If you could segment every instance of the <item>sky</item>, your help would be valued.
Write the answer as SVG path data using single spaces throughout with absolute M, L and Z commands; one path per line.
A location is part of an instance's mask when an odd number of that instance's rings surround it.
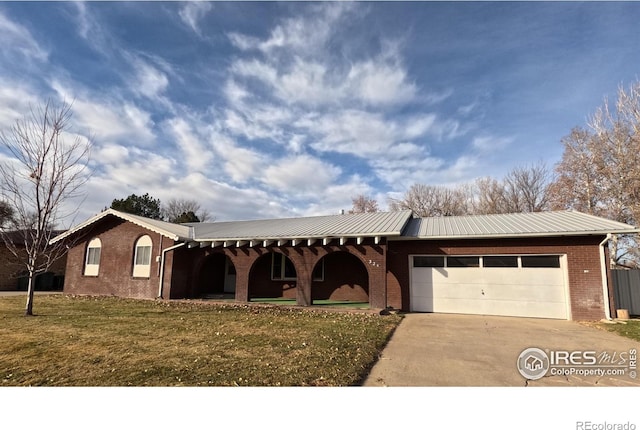
M 195 199 L 219 221 L 334 214 L 351 208 L 352 198 L 363 193 L 377 200 L 381 210 L 415 183 L 452 186 L 488 176 L 499 179 L 514 168 L 541 162 L 552 168 L 562 157 L 561 139 L 577 126 L 583 126 L 606 96 L 613 100 L 619 86 L 629 87 L 640 75 L 640 2 L 152 2 L 140 2 L 0 2 L 0 128 L 4 129 L 45 100 L 72 103 L 71 132 L 92 138 L 91 174 L 78 215 L 81 221 L 108 207 L 113 199 L 148 193 L 164 202 L 172 198 Z M 9 157 L 0 149 L 0 162 Z

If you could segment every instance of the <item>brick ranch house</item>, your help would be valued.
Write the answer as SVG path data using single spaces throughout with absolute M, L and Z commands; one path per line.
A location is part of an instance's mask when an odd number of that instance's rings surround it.
M 260 298 L 288 298 L 305 307 L 323 299 L 368 302 L 371 308 L 392 308 L 413 312 L 440 312 L 586 320 L 598 320 L 615 314 L 608 264 L 607 242 L 611 234 L 637 233 L 633 226 L 573 211 L 453 217 L 418 218 L 410 211 L 336 215 L 299 218 L 228 222 L 173 224 L 132 215 L 108 209 L 53 239 L 70 241 L 64 289 L 67 294 L 107 295 L 137 298 L 183 299 L 226 295 L 241 303 Z

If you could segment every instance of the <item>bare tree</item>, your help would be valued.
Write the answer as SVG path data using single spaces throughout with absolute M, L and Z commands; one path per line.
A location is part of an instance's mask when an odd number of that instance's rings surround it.
M 51 101 L 31 110 L 28 115 L 0 134 L 0 144 L 7 152 L 9 159 L 0 165 L 0 197 L 12 207 L 14 212 L 10 227 L 2 230 L 2 236 L 8 248 L 22 263 L 28 274 L 28 296 L 24 315 L 33 315 L 34 280 L 37 275 L 48 270 L 52 263 L 64 255 L 66 247 L 62 241 L 53 245 L 48 244 L 56 234 L 55 226 L 77 211 L 77 205 L 69 205 L 70 201 L 81 196 L 81 188 L 89 178 L 86 172 L 91 144 L 89 139 L 76 136 L 69 141 L 67 133 L 71 113 L 69 104 L 54 105 Z
M 352 208 L 349 213 L 373 213 L 379 211 L 377 201 L 373 199 L 368 196 L 362 194 L 352 198 Z
M 597 157 L 598 145 L 594 134 L 583 128 L 575 127 L 569 135 L 564 137 L 561 141 L 564 146 L 563 159 L 555 166 L 556 178 L 550 185 L 549 192 L 550 205 L 553 210 L 572 209 L 594 215 L 601 215 L 602 206 L 598 204 L 603 201 L 604 191 L 603 184 L 598 175 Z
M 411 210 L 418 216 L 424 217 L 466 215 L 469 211 L 467 194 L 463 188 L 456 189 L 452 190 L 448 188 L 440 186 L 433 186 L 421 184 L 414 184 L 410 188 L 404 195 L 402 199 L 390 199 L 389 204 L 390 210 L 394 211 L 405 210 Z
M 162 207 L 163 218 L 170 222 L 177 222 L 186 219 L 185 215 L 191 213 L 195 215 L 199 222 L 214 221 L 210 213 L 207 209 L 203 209 L 197 201 L 183 198 L 172 198 Z
M 523 212 L 540 212 L 548 209 L 549 205 L 549 196 L 548 189 L 550 181 L 550 172 L 544 163 L 540 162 L 530 166 L 516 167 L 506 175 L 503 181 L 504 195 L 506 207 L 506 212 L 516 213 Z
M 478 215 L 497 214 L 508 212 L 503 184 L 497 180 L 491 177 L 483 177 L 476 180 L 474 184 L 474 192 L 475 198 L 473 202 L 473 213 Z
M 552 187 L 552 199 L 554 207 L 572 208 L 634 225 L 640 224 L 640 150 L 640 82 L 636 81 L 627 89 L 619 87 L 615 104 L 605 99 L 603 104 L 588 121 L 588 129 L 576 128 L 563 141 L 565 148 L 562 160 L 556 166 L 557 178 Z M 640 265 L 640 254 L 636 237 L 614 237 L 609 244 L 613 265 L 623 261 L 635 261 L 635 265 Z
M 608 217 L 618 221 L 638 225 L 640 219 L 640 161 L 640 82 L 636 81 L 627 89 L 620 87 L 614 107 L 606 100 L 589 121 L 589 125 L 595 133 L 598 150 L 594 158 L 598 171 L 598 176 L 605 190 L 602 205 Z M 622 260 L 633 261 L 636 266 L 640 265 L 637 236 L 629 237 L 614 236 L 609 243 L 612 265 L 620 263 Z

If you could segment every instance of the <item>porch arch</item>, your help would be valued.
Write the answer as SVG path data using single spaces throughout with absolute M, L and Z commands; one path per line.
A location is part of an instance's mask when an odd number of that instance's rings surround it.
M 236 271 L 235 266 L 229 257 L 222 253 L 211 253 L 204 258 L 201 264 L 198 272 L 195 291 L 193 293 L 194 297 L 221 296 L 234 296 L 236 287 Z
M 298 272 L 294 260 L 289 257 L 286 253 L 275 250 L 273 250 L 258 257 L 253 263 L 249 272 L 248 287 L 249 287 L 248 296 L 250 301 L 253 298 L 273 298 L 296 299 L 296 291 Z
M 314 300 L 332 300 L 362 302 L 369 302 L 369 270 L 363 262 L 361 258 L 347 251 L 334 251 L 326 254 L 317 261 L 312 272 L 311 294 L 312 304 Z

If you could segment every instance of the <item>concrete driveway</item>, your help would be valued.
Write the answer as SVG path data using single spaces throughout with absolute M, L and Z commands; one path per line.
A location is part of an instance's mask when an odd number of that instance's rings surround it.
M 629 351 L 634 349 L 640 353 L 640 343 L 623 337 L 575 322 L 543 319 L 444 314 L 417 314 L 407 314 L 399 326 L 363 385 L 368 386 L 499 386 L 640 386 L 640 375 L 636 379 L 630 378 Z M 580 375 L 576 373 L 566 376 L 550 374 L 563 370 L 552 364 L 545 377 L 535 380 L 527 379 L 520 374 L 517 367 L 518 358 L 524 350 L 536 346 L 548 355 L 579 351 L 592 351 L 586 356 L 574 355 L 574 361 L 591 361 L 589 354 L 595 354 L 598 364 L 619 365 L 622 360 L 625 374 L 620 376 Z M 570 364 L 564 372 L 594 372 L 594 365 L 573 366 L 570 361 L 559 360 L 557 364 Z M 612 360 L 605 363 L 600 361 L 603 353 L 607 353 Z M 605 372 L 612 367 L 600 367 Z

